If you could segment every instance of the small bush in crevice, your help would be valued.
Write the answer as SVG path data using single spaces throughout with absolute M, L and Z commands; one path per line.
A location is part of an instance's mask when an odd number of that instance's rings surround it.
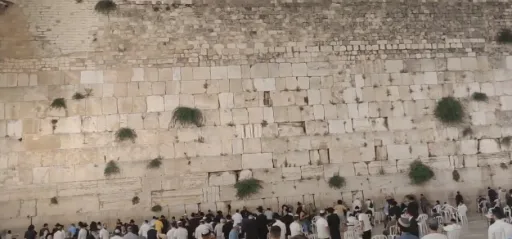
M 75 94 L 73 94 L 72 99 L 75 100 L 80 100 L 86 98 L 85 95 L 79 92 L 75 92 Z
M 150 169 L 155 169 L 160 167 L 162 163 L 163 158 L 161 156 L 157 156 L 159 157 L 153 159 L 148 163 L 147 168 Z
M 420 161 L 418 160 L 414 160 L 410 165 L 409 169 L 409 173 L 408 175 L 411 180 L 411 183 L 415 185 L 419 185 L 423 184 L 427 182 L 434 177 L 434 173 L 431 168 Z
M 330 188 L 340 189 L 345 186 L 346 183 L 345 178 L 337 174 L 335 175 L 334 175 L 330 178 L 329 179 L 328 183 Z
M 498 34 L 496 41 L 499 43 L 506 44 L 512 43 L 512 31 L 509 29 L 502 29 Z
M 153 212 L 161 212 L 162 210 L 162 206 L 158 205 L 156 205 L 152 207 L 151 210 Z
M 59 203 L 58 202 L 57 197 L 52 197 L 50 201 L 51 203 L 51 204 L 55 205 Z
M 132 205 L 135 205 L 139 203 L 140 202 L 140 198 L 138 196 L 134 196 L 132 199 Z
M 262 187 L 261 185 L 261 181 L 257 179 L 253 178 L 249 178 L 247 179 L 241 180 L 237 182 L 234 186 L 237 192 L 236 194 L 239 199 L 244 199 L 249 197 L 259 192 Z
M 108 162 L 104 170 L 104 176 L 108 177 L 115 174 L 119 174 L 120 173 L 120 169 L 115 161 L 112 160 Z
M 115 2 L 111 0 L 100 0 L 95 6 L 95 11 L 102 14 L 109 15 L 110 13 L 111 12 L 116 10 L 117 8 L 117 6 Z
M 437 104 L 436 108 L 434 113 L 436 117 L 437 118 L 444 123 L 452 124 L 454 123 L 458 123 L 462 121 L 464 116 L 464 110 L 462 104 L 456 99 L 452 97 L 443 97 Z
M 484 102 L 488 101 L 488 96 L 484 93 L 478 92 L 474 92 L 472 95 L 472 99 L 476 101 L 486 101 Z
M 452 177 L 454 181 L 459 182 L 460 178 L 460 174 L 459 173 L 455 168 L 452 172 Z
M 512 136 L 507 136 L 503 138 L 502 137 L 501 143 L 506 146 L 508 147 L 508 145 L 509 147 L 512 140 Z
M 469 127 L 468 127 L 464 128 L 464 129 L 462 133 L 463 137 L 465 137 L 469 135 L 472 135 L 473 134 L 473 130 Z
M 66 109 L 67 107 L 66 102 L 64 98 L 57 98 L 55 99 L 54 99 L 50 105 L 50 108 L 61 109 Z
M 130 139 L 133 143 L 137 137 L 137 135 L 135 131 L 133 129 L 124 127 L 126 128 L 120 128 L 116 133 L 116 140 L 120 142 L 124 141 Z
M 198 127 L 202 126 L 203 122 L 203 116 L 202 112 L 198 109 L 197 108 L 181 107 L 177 107 L 173 112 L 172 120 L 174 124 L 179 123 L 182 125 L 188 125 L 190 124 L 195 125 Z
M 500 168 L 503 169 L 508 169 L 508 165 L 506 163 L 502 162 L 501 164 L 500 162 Z

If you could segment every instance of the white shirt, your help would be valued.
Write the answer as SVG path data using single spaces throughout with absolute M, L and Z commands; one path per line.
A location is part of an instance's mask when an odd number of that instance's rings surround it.
M 438 233 L 431 233 L 429 234 L 428 234 L 422 237 L 421 239 L 448 239 L 446 235 Z
M 457 208 L 458 211 L 460 215 L 466 215 L 468 209 L 466 205 L 464 204 L 460 204 Z
M 174 238 L 174 234 L 176 230 L 177 229 L 173 227 L 165 234 L 167 235 L 167 239 L 172 239 Z
M 461 226 L 457 224 L 451 224 L 449 225 L 448 225 L 444 227 L 443 228 L 444 231 L 448 232 L 456 230 L 460 230 L 461 228 Z
M 354 216 L 351 216 L 347 217 L 347 224 L 351 226 L 354 226 L 356 224 L 357 220 Z
M 6 234 L 5 237 L 5 239 L 12 239 L 12 234 Z
M 302 226 L 296 221 L 295 221 L 291 223 L 290 226 L 291 237 L 296 236 L 294 235 L 299 235 L 303 234 L 302 230 Z
M 215 229 L 214 230 L 217 238 L 222 238 L 220 239 L 224 238 L 224 237 L 223 233 L 222 228 L 224 225 L 224 223 L 218 223 L 215 227 Z
M 360 213 L 358 216 L 358 220 L 362 222 L 364 227 L 363 230 L 364 231 L 368 231 L 372 229 L 372 226 L 370 222 L 369 215 L 365 213 Z
M 271 220 L 274 218 L 272 218 L 273 216 L 273 212 L 269 210 L 266 210 L 264 213 L 267 219 L 267 220 Z
M 144 223 L 140 226 L 138 234 L 143 237 L 147 238 L 147 232 L 149 231 L 150 227 L 148 223 Z
M 205 224 L 200 224 L 196 229 L 194 235 L 195 233 L 195 238 L 198 239 L 202 238 L 202 232 L 206 231 L 210 228 Z
M 493 224 L 489 226 L 488 233 L 488 239 L 502 239 L 500 238 L 497 238 L 494 236 L 499 234 L 502 235 L 504 234 L 504 237 L 501 237 L 509 239 L 508 238 L 512 237 L 512 224 L 509 224 L 505 222 L 502 220 L 496 220 Z
M 232 219 L 234 223 L 234 225 L 240 224 L 242 222 L 243 218 L 241 214 L 237 212 L 238 213 L 235 213 L 232 217 Z
M 315 224 L 317 231 L 317 236 L 319 239 L 323 239 L 330 238 L 328 223 L 325 218 L 321 217 L 318 217 L 316 222 Z
M 99 238 L 102 239 L 109 239 L 110 235 L 107 229 L 103 228 L 102 228 L 99 233 Z
M 59 230 L 55 232 L 53 236 L 54 239 L 64 239 L 64 232 L 63 234 L 62 230 Z
M 175 231 L 174 235 L 175 239 L 187 239 L 188 237 L 188 232 L 185 228 L 181 227 L 180 227 Z
M 76 238 L 81 239 L 86 239 L 87 235 L 87 233 L 86 229 L 82 228 L 79 230 L 78 237 Z
M 115 235 L 110 239 L 122 239 L 124 238 L 118 235 Z
M 278 220 L 276 220 L 276 221 L 273 225 L 273 226 L 277 226 L 280 227 L 281 231 L 280 239 L 286 239 L 286 226 L 282 221 Z

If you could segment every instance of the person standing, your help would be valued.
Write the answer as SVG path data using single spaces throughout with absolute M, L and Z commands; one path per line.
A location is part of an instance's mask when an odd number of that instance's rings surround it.
M 36 233 L 34 225 L 29 225 L 28 229 L 27 230 L 24 235 L 24 239 L 36 239 L 37 235 L 37 231 Z
M 147 239 L 157 239 L 158 237 L 158 233 L 155 228 L 154 225 L 151 225 L 150 228 L 147 233 Z M 118 230 L 117 228 L 116 230 Z
M 239 231 L 240 225 L 234 225 L 231 230 L 229 234 L 228 239 L 237 239 L 239 238 L 240 230 Z
M 369 210 L 365 213 L 361 213 L 358 215 L 358 219 L 360 223 L 360 225 L 362 229 L 362 239 L 371 239 L 372 231 L 372 227 L 371 223 L 370 218 L 371 211 Z
M 300 222 L 300 218 L 299 215 L 294 215 L 294 220 L 290 225 L 290 236 L 293 237 L 297 235 L 303 235 L 303 233 L 302 226 Z
M 492 209 L 492 219 L 494 219 L 494 223 L 488 227 L 488 238 L 491 239 L 507 238 L 512 238 L 512 224 L 510 224 L 504 221 L 505 217 L 505 216 L 501 208 L 497 207 L 497 208 Z M 499 235 L 502 237 L 497 237 Z
M 334 207 L 335 213 L 340 217 L 340 221 L 343 221 L 346 216 L 346 212 L 348 211 L 346 206 L 344 205 L 342 200 L 338 200 L 336 205 Z
M 269 235 L 269 239 L 281 239 L 281 233 L 282 235 L 281 228 L 282 227 L 277 226 L 273 226 L 270 228 Z
M 334 209 L 332 208 L 328 208 L 327 211 L 328 214 L 327 219 L 328 224 L 330 233 L 331 239 L 341 239 L 340 225 L 341 225 L 340 217 L 336 214 L 334 213 Z
M 214 229 L 215 235 L 216 233 L 216 238 L 219 239 L 224 239 L 223 229 L 224 223 L 225 225 L 226 220 L 222 218 L 221 220 L 220 218 L 218 225 L 217 223 Z
M 170 228 L 167 232 L 166 234 L 167 238 L 168 239 L 174 239 L 175 237 L 174 235 L 177 229 L 177 225 L 176 222 L 172 222 L 171 224 L 170 222 Z
M 458 190 L 456 193 L 455 199 L 456 203 L 456 207 L 457 206 L 462 203 L 464 202 L 463 197 Z
M 423 239 L 448 239 L 447 236 L 438 232 L 439 228 L 439 224 L 436 218 L 430 218 L 427 220 L 427 224 L 429 229 L 429 233 L 426 235 L 421 238 Z
M 11 230 L 8 230 L 5 236 L 5 239 L 12 239 L 12 234 Z
M 63 226 L 58 223 L 55 226 L 56 230 L 54 234 L 53 235 L 53 239 L 65 239 L 65 236 L 63 230 Z
M 122 239 L 123 237 L 121 235 L 121 230 L 117 229 L 114 230 L 114 236 L 110 239 Z
M 430 206 L 430 202 L 429 201 L 424 194 L 420 194 L 420 206 L 423 213 L 428 214 Z
M 491 204 L 494 205 L 495 200 L 498 198 L 498 195 L 496 191 L 490 187 L 488 187 L 488 196 Z
M 325 218 L 325 211 L 323 210 L 321 210 L 319 214 L 319 216 L 316 221 L 315 224 L 317 232 L 317 238 L 320 239 L 326 239 L 330 238 L 329 230 L 329 226 L 327 221 Z
M 225 224 L 223 225 L 222 230 L 224 237 L 224 239 L 229 239 L 229 235 L 234 225 L 230 215 L 229 214 L 226 218 L 227 220 Z
M 48 224 L 46 223 L 44 223 L 43 227 L 40 229 L 39 234 L 39 238 L 43 239 L 47 238 L 45 237 L 50 233 L 49 231 Z
M 174 234 L 175 239 L 188 239 L 188 232 L 184 225 L 182 221 L 178 221 L 177 224 L 178 228 Z
M 419 237 L 410 233 L 409 230 L 410 223 L 409 219 L 405 217 L 402 217 L 398 219 L 398 226 L 400 229 L 401 234 L 399 238 L 397 239 L 419 239 Z
M 263 213 L 263 209 L 260 205 L 257 209 L 256 223 L 258 234 L 258 238 L 261 239 L 267 239 L 268 230 L 267 225 L 267 218 Z
M 148 220 L 145 220 L 141 226 L 140 226 L 139 230 L 138 235 L 144 238 L 145 239 L 147 239 L 148 235 L 147 237 L 148 229 L 149 231 L 150 227 Z
M 280 232 L 281 232 L 280 239 L 286 239 L 286 233 L 287 229 L 286 228 L 286 224 L 283 222 L 281 220 L 278 214 L 274 214 L 274 219 L 275 221 L 273 225 L 271 226 L 277 226 L 281 229 Z
M 107 229 L 107 224 L 105 223 L 103 223 L 102 228 L 100 230 L 99 235 L 100 239 L 110 239 L 110 235 Z
M 80 229 L 78 233 L 78 239 L 87 239 L 88 232 L 87 229 L 87 225 L 88 227 L 87 223 L 81 222 L 79 222 L 79 225 Z
M 134 233 L 133 228 L 130 226 L 127 227 L 127 232 L 123 237 L 123 239 L 138 239 L 138 235 Z
M 235 213 L 235 215 L 234 213 L 232 217 L 233 221 L 233 225 L 237 225 L 242 223 L 243 218 L 238 209 L 237 209 Z

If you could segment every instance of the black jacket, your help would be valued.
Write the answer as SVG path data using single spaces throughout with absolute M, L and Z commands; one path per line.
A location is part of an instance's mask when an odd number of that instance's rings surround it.
M 229 234 L 233 227 L 233 221 L 228 221 L 223 225 L 222 229 L 225 239 L 229 239 Z

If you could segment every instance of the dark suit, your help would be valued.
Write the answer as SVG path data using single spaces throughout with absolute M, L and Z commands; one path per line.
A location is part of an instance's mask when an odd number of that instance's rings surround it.
M 266 239 L 267 237 L 268 232 L 267 223 L 267 219 L 265 215 L 261 213 L 256 218 L 256 222 L 258 233 L 258 238 L 261 239 Z
M 341 239 L 340 228 L 340 224 L 341 224 L 339 216 L 336 214 L 331 214 L 327 216 L 327 220 L 329 228 L 330 233 L 331 235 L 331 239 Z

